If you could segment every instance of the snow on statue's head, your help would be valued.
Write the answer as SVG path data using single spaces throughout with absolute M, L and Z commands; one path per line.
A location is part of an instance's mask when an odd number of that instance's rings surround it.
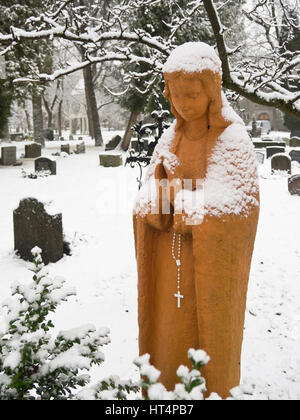
M 176 131 L 183 125 L 184 119 L 180 116 L 175 107 L 172 100 L 172 93 L 170 87 L 170 82 L 174 82 L 179 78 L 184 78 L 187 80 L 200 80 L 204 90 L 209 99 L 209 103 L 207 109 L 208 119 L 210 128 L 224 128 L 228 126 L 228 121 L 225 120 L 222 114 L 222 109 L 223 105 L 222 98 L 222 71 L 221 62 L 219 58 L 212 47 L 202 42 L 187 42 L 174 49 L 167 60 L 163 68 L 165 83 L 165 95 L 171 104 L 171 110 L 177 121 Z

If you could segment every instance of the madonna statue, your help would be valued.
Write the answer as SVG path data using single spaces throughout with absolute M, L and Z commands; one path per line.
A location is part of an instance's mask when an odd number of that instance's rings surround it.
M 240 384 L 240 364 L 248 281 L 259 213 L 259 191 L 256 161 L 254 151 L 243 122 L 230 107 L 221 89 L 221 62 L 212 47 L 200 42 L 183 44 L 173 51 L 164 66 L 165 94 L 171 104 L 171 109 L 176 119 L 171 127 L 164 133 L 155 150 L 144 184 L 137 197 L 134 212 L 134 223 L 136 254 L 138 271 L 138 313 L 140 354 L 150 353 L 152 365 L 161 371 L 161 381 L 168 390 L 173 390 L 175 384 L 179 382 L 176 372 L 179 365 L 187 363 L 187 353 L 190 348 L 205 350 L 211 359 L 202 372 L 209 393 L 216 392 L 223 398 L 228 398 L 231 389 Z

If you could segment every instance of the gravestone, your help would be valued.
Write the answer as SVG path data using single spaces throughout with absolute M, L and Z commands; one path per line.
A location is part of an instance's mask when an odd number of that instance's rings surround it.
M 118 167 L 123 165 L 122 155 L 120 154 L 101 154 L 99 155 L 100 161 L 100 166 L 107 167 Z
M 65 145 L 61 145 L 61 152 L 63 152 L 69 154 L 70 154 L 70 145 L 68 144 L 63 144 Z
M 82 154 L 86 153 L 85 143 L 83 142 L 81 143 L 80 144 L 76 146 L 76 150 L 75 153 L 78 154 Z
M 116 149 L 116 148 L 120 143 L 122 139 L 119 135 L 118 135 L 114 137 L 106 144 L 105 149 L 105 151 L 110 151 Z
M 25 158 L 36 158 L 41 156 L 42 151 L 42 147 L 41 145 L 36 143 L 31 143 L 33 144 L 25 145 Z
M 24 140 L 24 136 L 23 133 L 11 133 L 10 135 L 11 141 L 14 141 L 19 142 Z
M 16 154 L 17 149 L 16 148 L 15 146 L 8 146 L 4 147 L 1 147 L 1 165 L 6 166 L 15 165 L 17 161 Z
M 291 150 L 289 154 L 291 158 L 292 161 L 298 161 L 296 162 L 300 163 L 300 150 Z
M 271 161 L 271 171 L 273 175 L 274 171 L 280 170 L 281 171 L 287 171 L 290 175 L 291 173 L 291 158 L 287 155 L 279 153 L 272 156 Z
M 132 140 L 130 144 L 130 148 L 134 149 L 137 153 L 139 151 L 138 144 L 138 140 L 134 140 L 136 139 Z M 141 142 L 143 146 L 143 150 L 147 151 L 149 147 L 149 141 L 147 140 L 142 140 Z
M 46 130 L 45 128 L 42 132 L 44 139 L 45 139 L 49 141 L 53 141 L 54 139 L 54 129 L 48 128 Z
M 44 171 L 48 171 L 52 174 L 50 175 L 56 175 L 56 161 L 43 157 L 41 157 L 35 160 L 35 171 L 37 172 Z
M 263 164 L 264 162 L 265 157 L 264 153 L 260 152 L 256 152 L 256 159 L 258 164 Z
M 288 179 L 288 189 L 291 195 L 296 195 L 300 196 L 300 174 L 298 174 L 293 176 Z
M 258 140 L 260 141 L 252 141 L 252 143 L 256 150 L 257 149 L 263 149 L 269 146 L 273 147 L 277 146 L 280 147 L 284 147 L 286 146 L 285 142 L 281 141 L 274 141 L 276 140 L 270 141 L 264 141 Z
M 19 206 L 13 213 L 14 231 L 14 248 L 19 254 L 21 258 L 27 261 L 33 261 L 31 250 L 36 246 L 42 249 L 42 258 L 44 263 L 56 262 L 63 257 L 63 239 L 62 214 L 50 215 L 45 211 L 45 205 L 34 198 L 26 198 L 21 200 Z
M 290 147 L 300 147 L 300 138 L 298 137 L 293 137 L 291 138 L 289 143 Z
M 276 147 L 271 146 L 267 146 L 269 147 L 266 147 L 266 155 L 267 159 L 271 157 L 276 154 L 280 153 L 284 153 L 285 152 L 285 148 L 284 147 L 280 147 L 274 146 Z

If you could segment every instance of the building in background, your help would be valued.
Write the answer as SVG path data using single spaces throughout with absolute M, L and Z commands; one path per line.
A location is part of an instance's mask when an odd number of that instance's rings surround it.
M 271 107 L 267 107 L 253 102 L 245 98 L 240 98 L 238 102 L 239 107 L 241 116 L 246 124 L 249 124 L 255 117 L 255 120 L 269 120 L 271 125 L 272 131 L 290 131 L 284 125 L 284 114 L 280 111 L 276 109 Z

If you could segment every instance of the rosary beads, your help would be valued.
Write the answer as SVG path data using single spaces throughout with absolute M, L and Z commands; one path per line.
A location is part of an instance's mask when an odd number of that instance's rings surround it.
M 172 256 L 176 263 L 177 269 L 177 293 L 173 296 L 177 298 L 177 307 L 180 308 L 181 306 L 181 301 L 184 297 L 181 293 L 180 289 L 181 287 L 181 243 L 182 235 L 178 233 L 178 243 L 177 256 L 176 258 L 175 251 L 176 239 L 177 235 L 174 231 L 172 246 Z

